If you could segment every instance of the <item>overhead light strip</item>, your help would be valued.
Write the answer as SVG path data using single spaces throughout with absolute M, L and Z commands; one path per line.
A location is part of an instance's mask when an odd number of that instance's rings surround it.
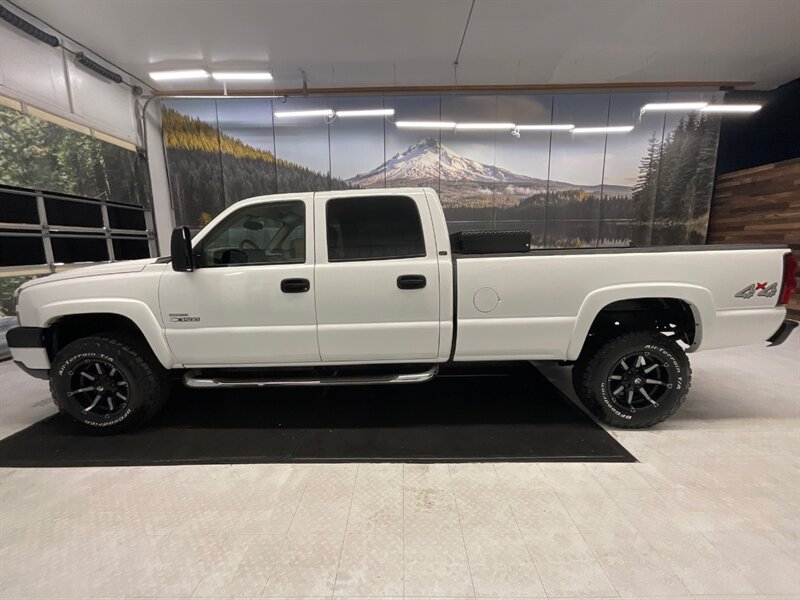
M 414 129 L 453 129 L 457 123 L 450 121 L 398 121 L 394 124 L 399 128 Z
M 213 94 L 209 94 L 205 95 L 201 94 L 188 94 L 178 95 L 168 94 L 170 95 L 156 96 L 156 98 L 169 100 L 170 99 L 209 99 L 218 100 L 237 99 L 241 100 L 254 99 L 273 99 L 284 98 L 287 96 L 279 95 L 267 95 L 235 94 L 231 95 Z
M 643 105 L 640 112 L 653 111 L 690 111 L 703 109 L 709 104 L 706 102 L 666 102 L 664 103 L 650 103 Z
M 150 78 L 156 81 L 172 81 L 198 79 L 207 79 L 211 76 L 205 69 L 187 69 L 185 70 L 155 71 L 149 73 Z
M 317 117 L 329 117 L 333 116 L 334 112 L 332 109 L 318 109 L 314 110 L 288 111 L 278 111 L 274 113 L 275 117 L 282 118 L 294 118 Z
M 391 116 L 395 114 L 394 108 L 388 108 L 386 109 L 376 109 L 354 110 L 344 110 L 335 112 L 336 116 L 345 118 L 352 117 Z
M 572 129 L 572 133 L 577 134 L 611 133 L 627 133 L 633 130 L 635 126 L 629 125 L 631 126 L 615 126 L 593 127 L 577 127 Z
M 269 72 L 225 72 L 215 71 L 211 73 L 211 77 L 215 80 L 222 81 L 273 81 L 273 75 Z
M 762 105 L 754 104 L 710 104 L 702 109 L 701 112 L 716 113 L 742 113 L 744 114 L 758 112 L 762 107 Z
M 515 123 L 509 123 L 475 122 L 467 123 L 456 123 L 455 128 L 457 130 L 479 130 L 502 131 L 512 131 L 515 127 Z
M 519 131 L 570 131 L 575 128 L 574 124 L 549 124 L 547 125 L 543 124 L 541 125 L 518 125 L 514 128 Z

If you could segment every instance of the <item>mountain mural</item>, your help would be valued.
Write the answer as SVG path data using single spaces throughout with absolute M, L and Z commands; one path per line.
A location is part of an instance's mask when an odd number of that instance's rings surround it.
M 437 138 L 427 137 L 394 156 L 373 170 L 359 174 L 347 180 L 348 184 L 364 188 L 383 187 L 389 182 L 471 182 L 493 185 L 508 184 L 500 189 L 505 195 L 516 196 L 522 198 L 538 192 L 545 192 L 548 188 L 548 180 L 517 173 L 505 168 L 487 164 L 462 156 L 450 148 L 441 144 Z M 549 181 L 549 189 L 554 191 L 581 190 L 588 192 L 600 192 L 601 185 L 587 185 L 557 181 Z M 625 186 L 607 185 L 602 187 L 603 191 L 609 194 L 620 196 L 631 196 L 632 188 Z
M 488 133 L 483 137 L 446 136 L 443 146 L 440 134 L 407 138 L 408 132 L 395 132 L 388 122 L 379 127 L 355 120 L 318 121 L 274 127 L 270 102 L 230 101 L 225 107 L 221 121 L 215 100 L 177 100 L 165 102 L 163 117 L 164 140 L 172 199 L 178 222 L 199 227 L 235 200 L 262 194 L 336 189 L 426 186 L 438 191 L 450 231 L 477 229 L 524 229 L 531 232 L 534 246 L 554 247 L 651 245 L 671 243 L 703 243 L 714 172 L 719 123 L 703 114 L 673 115 L 641 119 L 630 134 L 606 139 L 564 136 L 548 155 L 546 138 L 541 146 L 522 145 L 512 137 Z M 543 106 L 539 97 L 496 97 L 496 101 L 530 104 L 572 121 L 589 123 L 609 110 L 637 112 L 642 103 L 662 95 L 616 93 L 609 95 L 557 94 Z M 479 121 L 492 119 L 497 102 L 474 102 L 474 98 L 449 95 L 438 98 L 439 106 Z M 435 114 L 436 97 L 386 97 L 383 102 L 405 116 Z M 292 98 L 292 108 L 316 107 L 316 101 Z M 335 98 L 336 109 L 360 107 L 346 98 Z M 400 133 L 408 144 L 393 146 Z M 398 149 L 384 155 L 387 144 Z M 484 144 L 479 154 L 472 144 Z M 631 182 L 632 187 L 607 182 Z M 475 160 L 495 154 L 496 159 Z

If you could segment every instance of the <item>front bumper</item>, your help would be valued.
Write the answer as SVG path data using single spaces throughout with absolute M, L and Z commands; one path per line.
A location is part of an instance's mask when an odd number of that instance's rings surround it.
M 776 346 L 782 344 L 800 324 L 796 321 L 785 319 L 778 329 L 767 341 L 770 342 L 769 346 Z
M 34 376 L 41 377 L 43 371 L 45 378 L 50 366 L 50 360 L 45 346 L 44 329 L 36 327 L 17 327 L 9 329 L 6 335 L 7 341 L 13 360 L 28 373 Z

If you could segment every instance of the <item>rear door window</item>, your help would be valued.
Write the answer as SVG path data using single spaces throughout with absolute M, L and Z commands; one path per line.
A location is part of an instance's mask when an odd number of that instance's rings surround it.
M 419 212 L 416 204 L 412 198 L 405 196 L 360 196 L 329 199 L 326 205 L 326 214 L 328 258 L 330 262 L 347 261 L 382 260 L 421 257 L 425 256 L 425 242 Z

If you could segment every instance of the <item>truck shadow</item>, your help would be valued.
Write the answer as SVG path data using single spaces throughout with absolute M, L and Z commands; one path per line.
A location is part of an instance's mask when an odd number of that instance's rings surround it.
M 614 462 L 636 461 L 618 442 L 581 411 L 529 363 L 504 363 L 443 370 L 442 376 L 428 383 L 411 385 L 198 390 L 180 389 L 161 413 L 141 430 L 116 436 L 88 436 L 77 431 L 74 425 L 61 416 L 50 417 L 0 442 L 0 466 L 46 466 L 309 462 L 606 461 Z

